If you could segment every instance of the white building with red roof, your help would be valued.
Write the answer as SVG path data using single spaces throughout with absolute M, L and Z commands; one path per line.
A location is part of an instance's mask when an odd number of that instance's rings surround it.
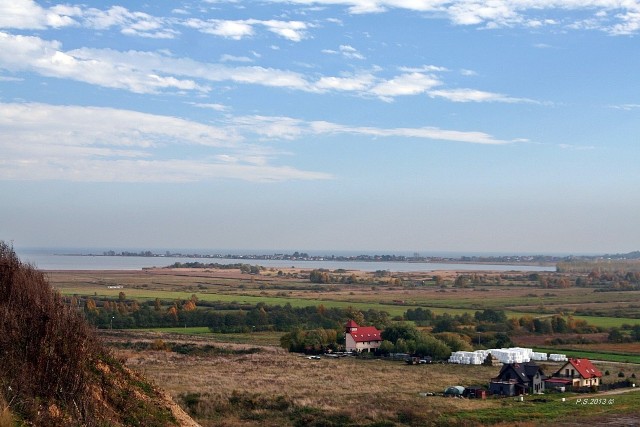
M 367 327 L 359 326 L 354 320 L 349 320 L 345 327 L 345 331 L 346 351 L 355 351 L 359 352 L 366 351 L 371 351 L 379 348 L 382 341 L 381 331 L 372 326 Z
M 570 358 L 553 376 L 554 378 L 561 379 L 570 380 L 573 387 L 582 387 L 599 386 L 601 383 L 602 374 L 592 363 L 589 359 L 584 359 Z

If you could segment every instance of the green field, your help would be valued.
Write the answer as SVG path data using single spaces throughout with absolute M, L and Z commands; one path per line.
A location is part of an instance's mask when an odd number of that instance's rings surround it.
M 586 358 L 594 360 L 598 360 L 614 362 L 640 364 L 640 355 L 638 354 L 613 352 L 593 351 L 578 350 L 567 348 L 558 348 L 560 347 L 552 348 L 547 347 L 543 348 L 537 348 L 533 350 L 535 351 L 551 353 L 560 353 L 565 354 L 569 357 L 580 358 Z
M 343 301 L 332 299 L 305 297 L 291 297 L 265 296 L 219 293 L 166 290 L 153 290 L 125 288 L 126 297 L 143 301 L 158 298 L 164 300 L 187 300 L 195 293 L 200 300 L 213 302 L 217 301 L 256 304 L 261 302 L 270 305 L 282 305 L 289 304 L 294 307 L 316 306 L 321 304 L 327 307 L 345 308 L 350 307 L 365 311 L 372 308 L 388 312 L 391 317 L 404 315 L 408 309 L 414 309 L 418 307 L 427 308 L 436 314 L 447 313 L 453 315 L 460 315 L 467 312 L 472 313 L 483 308 L 444 308 L 440 306 L 429 306 L 426 300 L 423 305 L 403 305 L 369 302 Z M 94 286 L 72 287 L 61 286 L 57 288 L 63 295 L 79 295 L 116 298 L 121 290 Z M 586 321 L 590 324 L 603 328 L 620 327 L 625 324 L 631 325 L 640 324 L 640 319 L 591 316 L 583 316 L 575 315 L 575 319 Z M 518 317 L 531 314 L 532 313 L 507 310 L 506 314 L 510 317 Z M 447 299 L 446 303 L 451 304 L 453 300 Z M 496 304 L 487 304 L 487 308 Z
M 208 293 L 152 290 L 136 289 L 129 288 L 121 290 L 116 289 L 112 290 L 108 289 L 92 287 L 73 288 L 57 287 L 64 296 L 80 295 L 98 298 L 102 297 L 117 298 L 120 291 L 125 291 L 127 298 L 141 301 L 152 300 L 158 298 L 162 300 L 188 300 L 194 293 L 201 301 L 217 302 L 215 301 L 254 304 L 261 303 L 269 305 L 282 305 L 289 304 L 293 307 L 302 307 L 323 305 L 327 307 L 345 308 L 350 307 L 365 311 L 372 308 L 388 312 L 392 316 L 402 316 L 410 308 L 416 309 L 417 305 L 405 305 L 342 301 L 330 299 L 290 297 L 260 296 L 235 294 Z M 454 315 L 470 311 L 465 309 L 434 308 L 430 309 L 437 314 L 448 313 Z
M 575 422 L 581 420 L 592 425 L 598 425 L 598 419 L 618 418 L 623 414 L 630 414 L 635 418 L 625 425 L 636 425 L 639 420 L 635 417 L 640 406 L 640 394 L 637 389 L 622 394 L 610 395 L 591 395 L 587 394 L 574 396 L 570 394 L 562 395 L 555 394 L 538 397 L 528 395 L 522 403 L 513 398 L 504 399 L 503 404 L 500 409 L 491 408 L 452 412 L 441 416 L 435 425 L 487 425 L 499 423 L 508 420 L 512 423 L 529 422 L 540 425 L 552 420 L 554 425 L 562 425 L 563 420 Z M 562 396 L 567 400 L 562 402 Z M 588 404 L 582 404 L 585 400 Z

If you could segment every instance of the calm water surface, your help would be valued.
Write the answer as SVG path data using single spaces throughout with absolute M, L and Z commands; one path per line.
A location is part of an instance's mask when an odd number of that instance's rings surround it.
M 472 264 L 440 263 L 379 262 L 313 261 L 252 260 L 242 259 L 212 259 L 168 257 L 133 257 L 111 256 L 59 255 L 37 253 L 18 253 L 22 261 L 30 263 L 43 270 L 138 270 L 151 267 L 164 267 L 179 262 L 194 262 L 228 264 L 243 263 L 271 268 L 285 268 L 289 267 L 302 268 L 323 268 L 333 270 L 337 269 L 370 271 L 385 270 L 399 272 L 421 271 L 425 272 L 441 270 L 480 271 L 555 271 L 555 266 Z

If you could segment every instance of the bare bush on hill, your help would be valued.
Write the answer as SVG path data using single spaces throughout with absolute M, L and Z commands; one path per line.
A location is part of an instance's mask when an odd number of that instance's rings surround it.
M 60 295 L 52 289 L 43 273 L 19 260 L 12 248 L 0 240 L 0 396 L 4 398 L 17 422 L 29 425 L 65 426 L 76 425 L 86 426 L 131 424 L 153 426 L 175 425 L 175 419 L 166 405 L 158 400 L 158 392 L 115 360 L 98 339 L 93 330 L 75 308 L 64 304 Z

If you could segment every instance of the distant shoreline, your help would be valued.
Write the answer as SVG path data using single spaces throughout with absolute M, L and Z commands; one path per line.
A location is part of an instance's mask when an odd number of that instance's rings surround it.
M 565 258 L 551 256 L 525 256 L 515 255 L 509 256 L 433 257 L 411 257 L 399 255 L 370 255 L 342 256 L 338 255 L 312 256 L 305 254 L 293 255 L 279 254 L 271 255 L 261 254 L 249 255 L 229 254 L 225 255 L 217 254 L 185 254 L 177 253 L 163 254 L 147 252 L 134 253 L 130 252 L 120 252 L 122 253 L 83 254 L 65 253 L 53 255 L 58 256 L 141 258 L 178 259 L 185 258 L 211 260 L 244 260 L 249 262 L 258 261 L 316 262 L 362 262 L 373 263 L 386 262 L 393 263 L 438 264 L 466 264 L 518 266 L 526 265 L 548 267 L 554 266 Z

